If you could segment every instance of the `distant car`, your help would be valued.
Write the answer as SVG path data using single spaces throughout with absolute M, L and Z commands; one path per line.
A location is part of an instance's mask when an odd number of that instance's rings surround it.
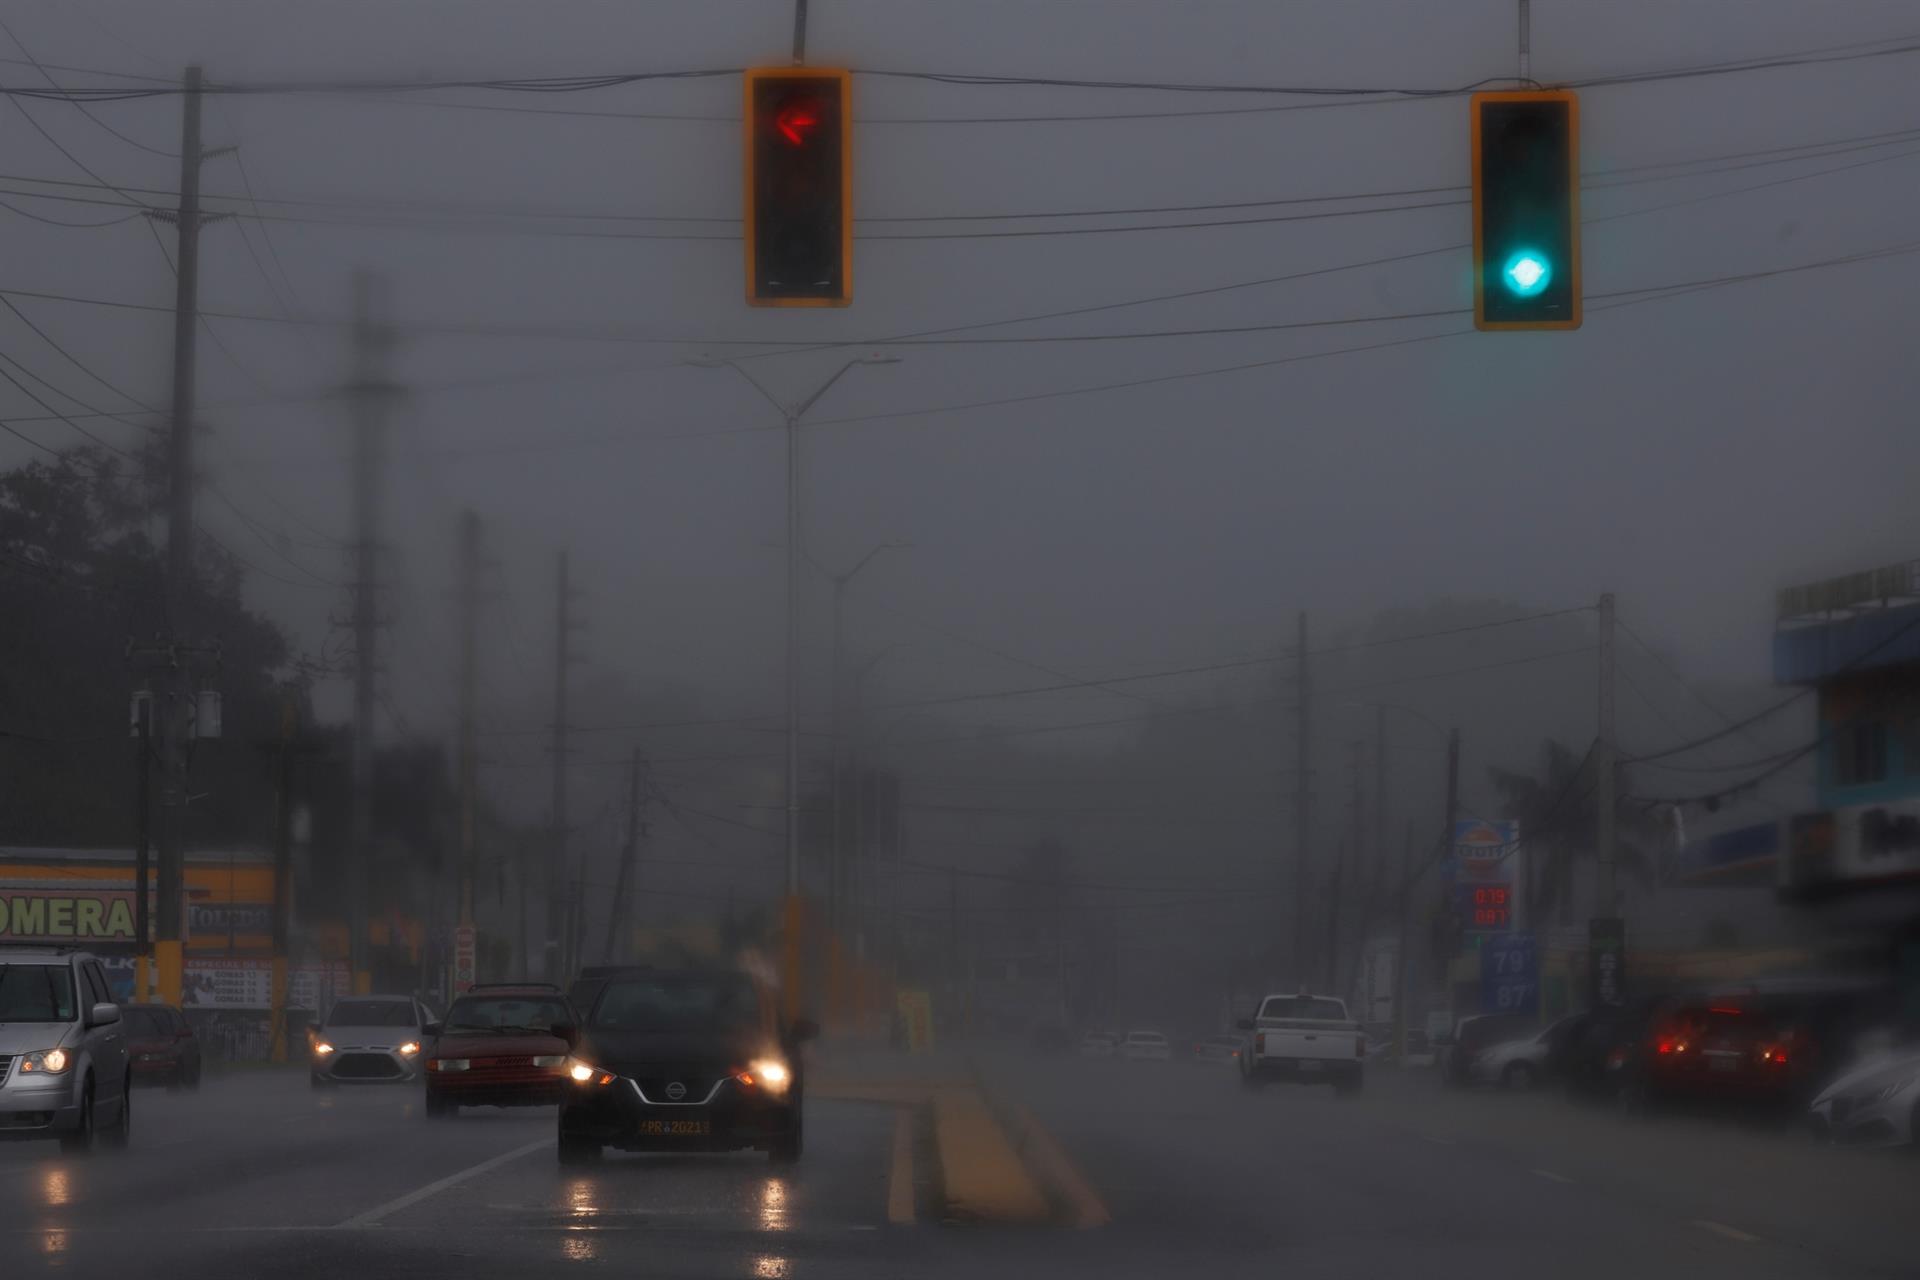
M 1920 1047 L 1910 1045 L 1870 1055 L 1825 1087 L 1813 1101 L 1808 1118 L 1817 1136 L 1841 1145 L 1870 1146 L 1894 1146 L 1920 1143 Z
M 1193 1049 L 1193 1055 L 1196 1060 L 1230 1064 L 1237 1061 L 1243 1041 L 1241 1037 L 1234 1035 L 1215 1035 L 1197 1042 Z
M 423 1003 L 407 995 L 378 995 L 341 998 L 332 1005 L 312 1039 L 309 1084 L 318 1089 L 341 1083 L 411 1082 L 419 1078 L 422 1048 L 432 1016 Z
M 431 1045 L 425 1060 L 425 1112 L 429 1119 L 453 1115 L 463 1106 L 539 1106 L 561 1102 L 565 1092 L 565 1063 L 569 1048 L 566 1034 L 575 1029 L 576 1016 L 556 985 L 544 984 L 480 984 L 454 1000 L 443 1021 L 423 1027 Z
M 1532 1019 L 1526 1015 L 1512 1014 L 1480 1014 L 1462 1018 L 1457 1023 L 1450 1038 L 1442 1045 L 1441 1072 L 1444 1083 L 1461 1086 L 1471 1083 L 1470 1068 L 1476 1057 L 1491 1046 L 1527 1033 L 1531 1029 Z
M 1111 1058 L 1115 1056 L 1117 1037 L 1110 1033 L 1090 1032 L 1085 1035 L 1078 1048 L 1079 1055 L 1084 1058 Z
M 1530 1089 L 1544 1082 L 1550 1074 L 1549 1064 L 1554 1044 L 1561 1040 L 1577 1015 L 1562 1019 L 1538 1032 L 1501 1041 L 1478 1052 L 1467 1066 L 1469 1082 L 1521 1090 Z
M 1303 993 L 1265 996 L 1254 1017 L 1240 1020 L 1238 1028 L 1250 1034 L 1250 1043 L 1238 1059 L 1241 1085 L 1255 1092 L 1272 1082 L 1329 1083 L 1341 1097 L 1357 1093 L 1363 1086 L 1366 1040 L 1359 1024 L 1349 1018 L 1344 1000 L 1335 997 Z
M 1655 1012 L 1629 1058 L 1624 1086 L 1628 1104 L 1684 1099 L 1797 1109 L 1809 1102 L 1826 1072 L 1822 1063 L 1833 1051 L 1816 1031 L 1820 1000 L 1806 996 L 1732 994 L 1707 996 L 1667 1002 Z
M 122 1024 L 127 1043 L 130 1070 L 134 1082 L 162 1084 L 171 1089 L 198 1089 L 202 1072 L 202 1053 L 198 1042 L 180 1009 L 165 1004 L 129 1004 L 122 1006 Z
M 1168 1061 L 1172 1057 L 1169 1043 L 1162 1033 L 1150 1030 L 1131 1030 L 1119 1046 L 1119 1055 L 1123 1060 L 1136 1061 Z
M 0 1139 L 58 1138 L 64 1149 L 79 1155 L 93 1148 L 97 1134 L 110 1147 L 125 1148 L 131 1135 L 130 1072 L 119 1006 L 111 1001 L 101 963 L 89 953 L 42 947 L 0 947 Z

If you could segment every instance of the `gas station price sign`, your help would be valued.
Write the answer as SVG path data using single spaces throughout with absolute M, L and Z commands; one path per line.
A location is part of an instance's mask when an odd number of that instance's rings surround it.
M 1506 883 L 1490 882 L 1466 882 L 1453 885 L 1454 910 L 1464 930 L 1479 933 L 1506 933 L 1512 928 L 1513 904 L 1513 888 Z

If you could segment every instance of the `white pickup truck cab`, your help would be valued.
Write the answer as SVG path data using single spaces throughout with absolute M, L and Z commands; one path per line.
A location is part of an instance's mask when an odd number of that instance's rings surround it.
M 1239 1058 L 1243 1086 L 1256 1090 L 1273 1081 L 1331 1084 L 1337 1094 L 1352 1094 L 1362 1087 L 1366 1040 L 1358 1024 L 1349 1018 L 1345 1003 L 1338 998 L 1302 993 L 1295 995 L 1272 994 L 1264 998 L 1254 1018 L 1240 1020 L 1237 1027 L 1248 1038 Z

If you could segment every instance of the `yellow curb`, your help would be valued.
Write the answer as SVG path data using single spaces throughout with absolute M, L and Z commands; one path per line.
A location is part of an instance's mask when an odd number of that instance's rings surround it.
M 1059 1144 L 1025 1106 L 1015 1106 L 1012 1117 L 1019 1131 L 1020 1150 L 1039 1179 L 1046 1184 L 1065 1207 L 1070 1225 L 1078 1229 L 1088 1229 L 1106 1226 L 1111 1222 L 1111 1215 L 1104 1203 Z
M 979 1221 L 1007 1223 L 1045 1223 L 1051 1216 L 1047 1200 L 1021 1161 L 1007 1135 L 978 1091 L 944 1090 L 933 1099 L 934 1130 L 947 1209 L 956 1216 Z

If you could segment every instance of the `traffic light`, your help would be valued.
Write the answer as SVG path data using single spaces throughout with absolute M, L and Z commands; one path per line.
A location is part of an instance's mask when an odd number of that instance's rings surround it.
M 850 73 L 844 70 L 784 67 L 749 69 L 745 75 L 745 242 L 748 302 L 760 306 L 845 306 L 851 301 L 852 213 Z
M 1478 330 L 1579 328 L 1582 312 L 1578 200 L 1578 102 L 1571 91 L 1481 92 L 1471 97 L 1474 307 Z

